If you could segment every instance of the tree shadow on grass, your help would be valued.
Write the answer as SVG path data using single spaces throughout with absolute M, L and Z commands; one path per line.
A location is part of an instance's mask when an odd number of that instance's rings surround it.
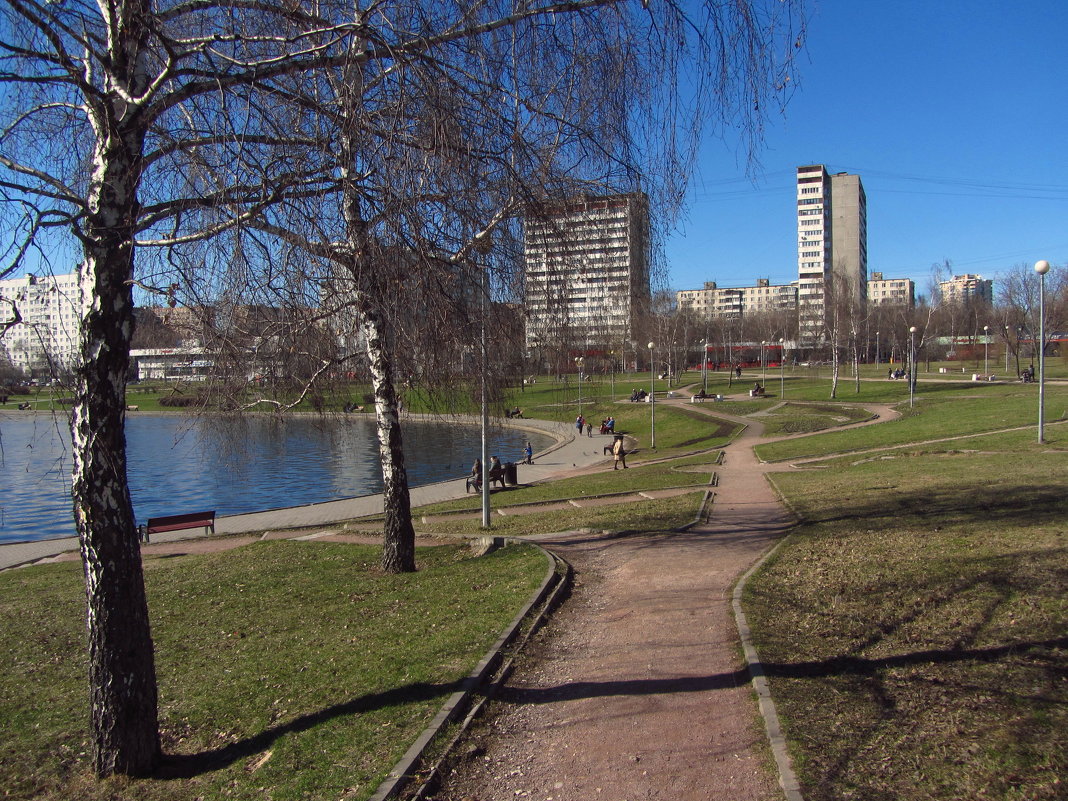
M 978 522 L 1003 524 L 1009 526 L 1029 526 L 1063 522 L 1068 513 L 1068 500 L 1059 486 L 1000 485 L 995 489 L 985 486 L 928 486 L 920 493 L 885 490 L 865 493 L 859 497 L 865 500 L 861 503 L 843 503 L 827 509 L 833 513 L 809 516 L 805 523 L 827 523 L 854 520 L 872 521 L 881 518 L 889 518 L 899 523 L 911 517 L 922 521 L 927 518 L 956 523 Z
M 384 707 L 444 699 L 462 687 L 463 681 L 444 684 L 416 683 L 378 693 L 373 693 L 302 715 L 281 725 L 273 726 L 259 733 L 219 748 L 202 751 L 198 753 L 165 755 L 154 775 L 155 779 L 188 779 L 228 767 L 265 750 L 284 736 L 307 731 L 336 718 L 356 715 Z
M 966 662 L 994 662 L 1007 657 L 1035 651 L 1068 648 L 1068 636 L 1046 640 L 1011 643 L 992 647 L 965 649 L 934 649 L 870 659 L 851 656 L 837 656 L 822 660 L 793 663 L 762 663 L 755 666 L 754 673 L 759 676 L 789 678 L 816 678 L 836 676 L 869 676 L 883 671 L 906 666 L 929 665 Z M 750 680 L 749 670 L 744 669 L 705 676 L 601 681 L 580 681 L 544 687 L 507 688 L 498 694 L 500 700 L 516 704 L 547 704 L 580 699 L 619 696 L 659 695 L 727 689 L 739 686 Z

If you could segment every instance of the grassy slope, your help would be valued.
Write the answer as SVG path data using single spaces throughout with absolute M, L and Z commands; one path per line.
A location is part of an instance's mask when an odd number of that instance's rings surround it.
M 161 728 L 170 763 L 156 780 L 95 782 L 88 773 L 86 734 L 83 589 L 77 564 L 46 565 L 0 574 L 0 608 L 5 622 L 0 659 L 0 725 L 5 733 L 0 751 L 0 778 L 6 797 L 52 799 L 366 798 L 520 608 L 546 573 L 545 558 L 531 548 L 513 547 L 476 560 L 462 548 L 446 547 L 419 550 L 419 573 L 390 577 L 377 570 L 378 549 L 362 546 L 284 541 L 256 544 L 233 552 L 145 561 L 160 691 Z
M 933 444 L 916 444 L 862 456 L 844 456 L 820 462 L 821 469 L 774 475 L 776 485 L 805 521 L 748 588 L 747 607 L 809 801 L 829 799 L 1064 799 L 1068 770 L 1068 524 L 1068 428 L 1047 427 L 1047 445 L 1038 446 L 1033 425 L 1025 431 Z M 1032 398 L 1009 391 L 976 400 L 946 390 L 944 399 L 920 403 L 915 414 L 898 422 L 850 432 L 837 432 L 763 448 L 769 458 L 859 451 L 1032 421 Z M 1067 392 L 1061 387 L 1047 396 L 1047 414 L 1063 415 Z

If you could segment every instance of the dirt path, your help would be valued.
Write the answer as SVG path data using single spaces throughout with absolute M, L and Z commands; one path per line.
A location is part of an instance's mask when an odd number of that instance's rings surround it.
M 784 532 L 791 522 L 764 478 L 764 468 L 753 455 L 752 446 L 760 437 L 760 426 L 749 421 L 749 427 L 725 452 L 712 522 L 687 532 L 613 539 L 561 539 L 548 544 L 576 567 L 576 589 L 474 733 L 462 764 L 435 797 L 441 801 L 489 801 L 508 797 L 561 801 L 662 799 L 747 801 L 782 798 L 739 652 L 728 592 L 736 580 Z

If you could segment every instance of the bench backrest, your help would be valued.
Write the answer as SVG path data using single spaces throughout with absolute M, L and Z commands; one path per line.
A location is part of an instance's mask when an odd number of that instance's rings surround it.
M 215 510 L 205 512 L 199 512 L 153 518 L 148 519 L 147 528 L 149 534 L 163 532 L 203 527 L 214 529 Z

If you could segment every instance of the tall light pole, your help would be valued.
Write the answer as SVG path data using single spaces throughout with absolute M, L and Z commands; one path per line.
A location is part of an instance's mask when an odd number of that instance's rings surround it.
M 1009 374 L 1009 368 L 1010 370 L 1009 361 L 1010 352 L 1009 343 L 1009 325 L 1004 326 L 1005 336 L 1005 370 L 1006 378 Z
M 611 399 L 614 403 L 614 397 L 615 391 L 614 387 L 615 383 L 615 367 L 614 352 L 610 352 L 609 355 L 610 359 L 611 371 Z
M 766 385 L 766 357 L 765 350 L 767 343 L 766 341 L 761 341 L 761 356 L 762 378 L 762 385 Z
M 648 346 L 650 354 L 650 375 L 651 383 L 649 400 L 650 406 L 651 432 L 651 439 L 650 446 L 654 451 L 656 447 L 655 432 L 655 372 L 654 343 L 649 341 Z
M 989 326 L 984 325 L 984 344 L 985 348 L 984 355 L 984 374 L 989 376 Z
M 910 336 L 910 359 L 908 381 L 909 379 L 910 399 L 910 408 L 914 407 L 914 401 L 916 373 L 915 334 L 917 330 L 915 326 L 909 328 Z
M 707 367 L 709 343 L 703 342 L 701 346 L 702 348 L 702 392 L 707 395 Z
M 580 417 L 582 413 L 582 375 L 583 357 L 575 357 L 574 361 L 575 361 L 577 372 L 577 387 L 578 393 L 577 397 L 578 411 Z
M 876 339 L 876 353 L 875 362 L 877 366 L 880 361 L 880 339 L 879 341 L 880 332 L 876 331 L 875 335 Z
M 1044 335 L 1044 286 L 1045 276 L 1051 267 L 1047 260 L 1039 260 L 1034 267 L 1040 278 L 1039 307 L 1039 404 L 1038 427 L 1038 443 L 1044 443 L 1044 346 L 1045 342 Z
M 785 341 L 784 338 L 780 338 L 780 398 L 784 398 L 784 360 L 785 350 L 784 345 Z

